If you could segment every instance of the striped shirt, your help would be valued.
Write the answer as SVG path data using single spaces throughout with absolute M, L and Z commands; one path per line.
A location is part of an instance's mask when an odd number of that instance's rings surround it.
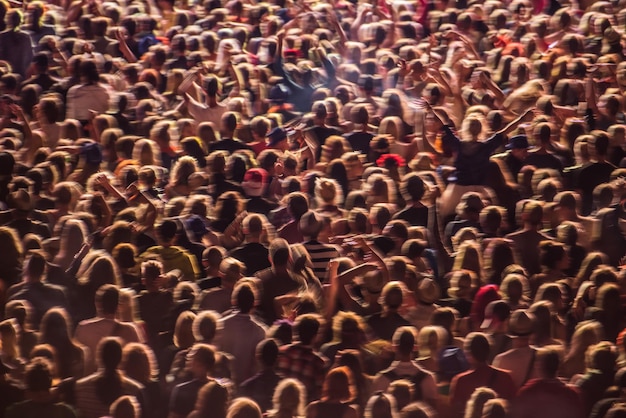
M 321 243 L 315 240 L 312 240 L 304 243 L 304 246 L 308 252 L 313 266 L 313 272 L 319 279 L 323 283 L 327 282 L 328 274 L 328 265 L 329 261 L 340 256 L 339 252 L 335 246 Z

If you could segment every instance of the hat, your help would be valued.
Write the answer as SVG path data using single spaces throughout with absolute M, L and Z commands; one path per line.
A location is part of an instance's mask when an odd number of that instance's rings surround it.
M 241 185 L 244 190 L 245 194 L 250 197 L 258 197 L 263 195 L 265 189 L 265 185 L 268 174 L 266 170 L 259 168 L 253 168 L 248 170 L 245 174 L 244 179 Z
M 85 156 L 86 162 L 88 164 L 94 165 L 98 165 L 102 162 L 103 158 L 101 148 L 99 144 L 91 142 L 93 143 L 88 143 L 84 145 L 81 150 L 81 154 Z
M 279 103 L 283 103 L 287 101 L 289 97 L 290 93 L 289 89 L 286 85 L 282 84 L 276 84 L 271 88 L 269 93 L 269 97 L 268 97 L 271 102 Z
M 519 309 L 514 311 L 511 315 L 509 319 L 509 334 L 513 336 L 527 336 L 533 333 L 534 329 L 535 317 L 527 310 Z
M 429 153 L 423 152 L 419 152 L 408 164 L 409 168 L 413 171 L 435 171 L 436 169 L 432 162 L 432 159 Z
M 516 135 L 510 139 L 508 144 L 506 145 L 506 149 L 528 149 L 529 145 L 527 137 L 524 135 Z
M 505 301 L 501 300 L 496 300 L 489 303 L 485 309 L 485 317 L 481 324 L 480 328 L 483 329 L 489 328 L 492 324 L 494 320 L 501 322 L 504 322 L 510 315 L 510 307 Z
M 303 236 L 316 236 L 318 235 L 323 225 L 321 221 L 316 213 L 312 211 L 307 211 L 300 219 L 299 224 L 299 228 Z
M 193 215 L 184 221 L 184 225 L 186 230 L 193 240 L 194 241 L 200 241 L 204 235 L 205 235 L 209 232 L 202 218 L 198 215 Z
M 434 303 L 439 300 L 440 294 L 439 287 L 435 281 L 429 278 L 425 278 L 421 280 L 417 288 L 417 297 L 419 301 L 425 304 L 429 305 Z
M 462 349 L 458 347 L 447 347 L 441 350 L 438 361 L 439 367 L 439 372 L 446 380 L 450 380 L 455 376 L 468 370 L 469 370 L 469 363 Z
M 11 194 L 11 200 L 13 208 L 19 211 L 28 212 L 32 210 L 32 202 L 30 194 L 24 189 L 19 189 L 12 193 Z
M 286 130 L 280 127 L 276 127 L 270 131 L 267 135 L 268 141 L 268 146 L 272 147 L 279 143 L 287 138 L 287 135 Z
M 447 291 L 449 296 L 453 298 L 468 296 L 470 293 L 472 285 L 472 278 L 470 274 L 461 270 L 456 270 L 452 275 L 450 279 L 450 286 Z

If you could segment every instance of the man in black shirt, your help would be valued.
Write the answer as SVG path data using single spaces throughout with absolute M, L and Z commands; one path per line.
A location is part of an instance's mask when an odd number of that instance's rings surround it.
M 410 173 L 405 175 L 400 185 L 400 190 L 406 202 L 406 205 L 404 209 L 394 215 L 393 219 L 398 219 L 406 221 L 412 226 L 428 226 L 428 220 L 429 210 L 421 201 L 425 193 L 425 184 L 421 177 L 416 173 Z
M 581 168 L 577 180 L 576 188 L 580 191 L 582 199 L 582 215 L 588 216 L 593 209 L 593 189 L 600 184 L 608 182 L 612 172 L 617 168 L 606 160 L 609 144 L 609 139 L 606 133 L 602 131 L 592 131 L 592 135 L 588 142 L 588 149 L 592 161 Z
M 370 143 L 374 135 L 368 132 L 367 133 L 369 118 L 369 113 L 366 104 L 357 104 L 350 111 L 350 116 L 351 120 L 355 125 L 355 130 L 349 134 L 345 134 L 344 136 L 351 146 L 353 150 L 365 155 L 368 156 L 370 151 Z
M 535 138 L 539 138 L 540 142 L 538 149 L 529 153 L 524 165 L 531 165 L 539 169 L 544 168 L 554 169 L 562 173 L 563 169 L 562 162 L 553 153 L 549 151 L 552 132 L 552 128 L 550 124 L 546 122 L 538 124 L 535 128 L 534 133 Z
M 225 112 L 221 119 L 221 127 L 222 139 L 209 145 L 209 153 L 220 150 L 226 151 L 230 154 L 238 150 L 252 150 L 249 146 L 243 142 L 235 138 L 234 139 L 234 134 L 239 124 L 239 119 L 236 112 Z
M 257 272 L 266 268 L 270 267 L 269 254 L 268 248 L 260 242 L 261 235 L 263 231 L 263 222 L 261 218 L 258 214 L 250 214 L 243 220 L 243 231 L 245 238 L 245 244 L 230 251 L 229 256 L 233 257 L 242 262 L 246 267 L 246 271 L 247 275 L 252 276 Z
M 321 156 L 322 148 L 328 137 L 335 135 L 340 136 L 342 133 L 337 128 L 326 126 L 325 122 L 327 115 L 327 111 L 325 103 L 322 101 L 316 101 L 312 107 L 312 112 L 314 115 L 313 120 L 314 126 L 304 130 L 303 132 L 308 141 L 314 142 L 316 161 L 319 161 Z

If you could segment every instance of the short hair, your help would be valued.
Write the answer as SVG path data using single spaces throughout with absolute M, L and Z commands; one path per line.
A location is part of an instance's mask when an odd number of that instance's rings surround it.
M 246 281 L 238 284 L 233 291 L 232 297 L 233 303 L 238 309 L 242 313 L 246 314 L 250 312 L 253 308 L 258 300 L 258 298 L 256 290 L 250 282 Z
M 321 319 L 318 315 L 314 314 L 305 314 L 300 316 L 296 319 L 295 328 L 298 334 L 299 339 L 303 344 L 308 345 L 312 343 L 317 335 L 318 332 L 321 325 Z
M 403 355 L 410 355 L 414 350 L 417 339 L 417 333 L 415 328 L 411 326 L 404 326 L 398 328 L 394 333 L 392 339 L 393 344 L 396 348 L 399 353 Z
M 100 306 L 104 314 L 115 314 L 117 310 L 119 303 L 119 290 L 116 285 L 109 284 L 105 284 L 100 287 L 96 293 L 96 299 L 95 297 L 96 305 Z
M 28 254 L 28 260 L 26 269 L 30 277 L 39 278 L 44 274 L 46 266 L 46 260 L 44 254 L 40 251 L 30 251 Z
M 273 264 L 279 266 L 286 266 L 291 258 L 292 256 L 291 249 L 287 241 L 281 238 L 275 238 L 270 244 L 269 250 L 269 254 Z
M 27 389 L 32 392 L 37 392 L 48 391 L 52 385 L 52 365 L 46 358 L 38 357 L 31 360 L 26 369 L 25 376 L 25 381 Z
M 226 252 L 224 248 L 219 246 L 212 246 L 207 248 L 203 251 L 202 256 L 203 261 L 207 261 L 207 262 L 210 267 L 219 268 L 221 262 L 225 256 Z
M 420 201 L 423 197 L 426 191 L 425 184 L 423 180 L 418 173 L 407 173 L 403 178 L 400 186 L 400 190 L 402 195 L 405 200 Z
M 271 338 L 267 338 L 259 342 L 256 347 L 256 357 L 261 364 L 266 367 L 270 367 L 276 365 L 277 361 L 278 361 L 279 349 L 278 345 L 275 339 Z
M 195 343 L 191 348 L 188 354 L 188 358 L 198 361 L 200 363 L 209 371 L 213 370 L 216 360 L 216 355 L 215 351 L 212 346 L 204 343 Z
M 156 260 L 149 260 L 142 263 L 141 268 L 142 277 L 147 281 L 151 282 L 159 278 L 163 271 L 163 267 L 162 263 Z
M 546 377 L 552 378 L 556 376 L 558 372 L 560 364 L 560 359 L 559 355 L 557 351 L 552 349 L 547 349 L 540 351 L 539 356 L 541 369 Z
M 209 310 L 200 312 L 193 320 L 192 329 L 194 337 L 197 341 L 211 342 L 215 336 L 218 328 L 220 316 L 217 312 Z
M 244 233 L 251 235 L 256 236 L 261 234 L 263 230 L 263 220 L 259 214 L 252 213 L 246 216 L 243 221 L 243 225 Z
M 483 363 L 487 361 L 489 357 L 490 353 L 490 345 L 489 341 L 487 337 L 484 333 L 476 332 L 471 332 L 466 338 L 464 346 L 466 352 L 467 352 L 478 362 Z
M 176 235 L 178 227 L 175 221 L 171 220 L 164 220 L 157 228 L 157 232 L 160 238 L 168 242 L 172 240 Z

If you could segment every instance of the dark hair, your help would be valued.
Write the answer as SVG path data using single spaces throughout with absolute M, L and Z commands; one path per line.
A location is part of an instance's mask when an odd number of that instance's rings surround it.
M 103 313 L 111 315 L 116 313 L 119 302 L 119 292 L 118 288 L 114 285 L 110 284 L 103 284 L 98 290 L 95 297 L 96 302 L 101 308 Z
M 397 329 L 394 333 L 392 338 L 393 344 L 397 347 L 397 351 L 402 355 L 408 355 L 412 354 L 415 347 L 416 341 L 416 335 L 415 328 L 406 326 Z
M 474 332 L 469 334 L 466 338 L 465 343 L 465 350 L 473 357 L 476 362 L 483 363 L 487 362 L 490 354 L 490 344 L 488 339 L 486 335 L 478 332 Z
M 256 356 L 258 360 L 263 366 L 267 367 L 271 367 L 276 365 L 278 358 L 279 350 L 277 342 L 273 338 L 268 338 L 258 343 L 256 347 Z
M 25 376 L 25 381 L 27 389 L 32 392 L 37 392 L 48 391 L 52 385 L 52 367 L 50 363 L 47 359 L 40 357 L 36 357 L 27 365 Z
M 44 254 L 40 251 L 30 251 L 28 254 L 28 260 L 26 269 L 28 274 L 31 278 L 40 278 L 44 274 L 46 266 L 46 260 Z
M 95 385 L 95 392 L 98 399 L 103 403 L 107 405 L 111 404 L 123 394 L 122 379 L 117 369 L 122 359 L 123 352 L 121 342 L 117 337 L 105 337 L 98 345 L 98 358 L 103 368 L 102 374 L 96 378 Z
M 411 200 L 415 202 L 420 201 L 423 197 L 425 193 L 425 185 L 423 179 L 416 173 L 410 173 L 405 175 L 401 182 L 400 189 L 401 193 L 405 200 Z
M 298 317 L 296 321 L 295 327 L 297 331 L 300 341 L 305 345 L 311 344 L 317 335 L 318 332 L 321 325 L 320 320 L 318 316 L 314 314 L 305 314 Z
M 87 80 L 87 84 L 93 84 L 99 82 L 100 78 L 95 62 L 92 60 L 86 59 L 88 60 L 82 60 L 80 64 L 80 69 L 79 74 Z
M 70 335 L 72 327 L 70 318 L 66 310 L 62 308 L 54 308 L 45 313 L 42 319 L 40 329 L 40 343 L 44 344 L 48 344 L 54 348 L 57 354 L 57 375 L 62 378 L 67 378 L 72 377 L 73 372 L 72 367 L 76 358 L 82 354 L 82 350 L 72 339 Z
M 540 353 L 540 361 L 541 369 L 546 377 L 552 378 L 556 377 L 559 369 L 560 361 L 559 355 L 557 351 L 550 349 Z
M 235 287 L 232 297 L 234 303 L 241 313 L 246 314 L 250 312 L 255 305 L 257 300 L 257 295 L 255 291 L 250 283 L 243 283 Z

